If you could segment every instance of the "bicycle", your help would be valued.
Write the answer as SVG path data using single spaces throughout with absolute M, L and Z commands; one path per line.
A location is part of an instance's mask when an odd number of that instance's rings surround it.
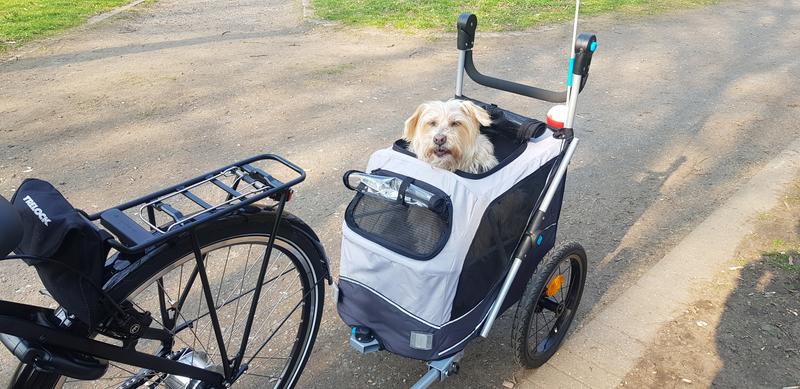
M 73 209 L 56 190 L 43 181 L 33 180 L 24 182 L 10 202 L 0 196 L 0 258 L 21 259 L 35 266 L 47 289 L 61 307 L 52 309 L 0 300 L 0 340 L 20 361 L 11 383 L 10 388 L 55 388 L 81 386 L 88 380 L 95 386 L 124 388 L 145 387 L 187 388 L 262 387 L 290 388 L 295 385 L 313 347 L 323 310 L 325 284 L 332 281 L 325 252 L 315 232 L 297 217 L 283 210 L 293 193 L 292 187 L 306 179 L 304 170 L 279 156 L 266 154 L 250 158 L 91 215 Z M 33 244 L 28 240 L 58 224 L 60 216 L 80 227 L 81 234 L 54 235 Z M 280 179 L 260 165 L 272 164 L 290 178 Z M 96 246 L 82 246 L 78 259 L 72 247 L 87 242 Z M 96 272 L 97 261 L 84 261 L 99 252 L 101 265 Z

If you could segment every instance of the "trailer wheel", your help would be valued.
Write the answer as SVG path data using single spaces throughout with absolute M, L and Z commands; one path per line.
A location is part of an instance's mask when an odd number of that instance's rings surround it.
M 522 297 L 517 306 L 513 327 L 512 344 L 515 351 L 515 361 L 525 368 L 538 368 L 553 356 L 560 346 L 573 319 L 581 298 L 587 273 L 587 261 L 585 251 L 580 244 L 571 242 L 559 246 L 550 251 L 538 266 L 537 270 L 529 281 Z

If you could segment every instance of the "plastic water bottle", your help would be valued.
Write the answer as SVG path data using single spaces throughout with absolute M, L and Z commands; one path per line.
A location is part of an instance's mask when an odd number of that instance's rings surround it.
M 360 191 L 366 194 L 381 197 L 388 200 L 393 201 L 397 200 L 402 182 L 401 178 L 383 176 L 354 172 L 349 175 L 350 185 Z M 406 189 L 404 195 L 404 203 L 422 207 L 431 208 L 435 207 L 434 194 L 427 191 L 414 185 L 409 185 Z

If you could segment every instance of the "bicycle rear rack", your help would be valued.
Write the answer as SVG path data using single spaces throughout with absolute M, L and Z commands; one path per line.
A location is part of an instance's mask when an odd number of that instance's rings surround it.
M 278 155 L 264 154 L 235 163 L 131 201 L 88 216 L 91 221 L 99 220 L 102 226 L 115 235 L 117 239 L 109 239 L 109 244 L 118 251 L 128 253 L 136 253 L 168 240 L 177 235 L 192 229 L 203 223 L 220 218 L 266 198 L 281 202 L 288 200 L 291 187 L 303 181 L 306 176 L 304 170 Z M 254 164 L 268 161 L 273 161 L 293 171 L 295 175 L 285 183 Z M 208 191 L 215 192 L 210 195 L 199 195 L 200 191 Z M 213 200 L 209 197 L 224 196 L 218 200 Z

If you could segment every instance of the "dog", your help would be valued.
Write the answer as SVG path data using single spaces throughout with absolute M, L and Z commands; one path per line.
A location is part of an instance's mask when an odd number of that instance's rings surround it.
M 469 173 L 484 173 L 499 164 L 494 154 L 494 147 L 489 138 L 479 132 L 481 126 L 491 126 L 492 118 L 486 110 L 469 101 L 452 99 L 445 102 L 439 101 L 426 102 L 418 106 L 413 115 L 406 120 L 403 137 L 409 144 L 409 148 L 417 157 L 435 167 L 451 171 L 458 170 Z

